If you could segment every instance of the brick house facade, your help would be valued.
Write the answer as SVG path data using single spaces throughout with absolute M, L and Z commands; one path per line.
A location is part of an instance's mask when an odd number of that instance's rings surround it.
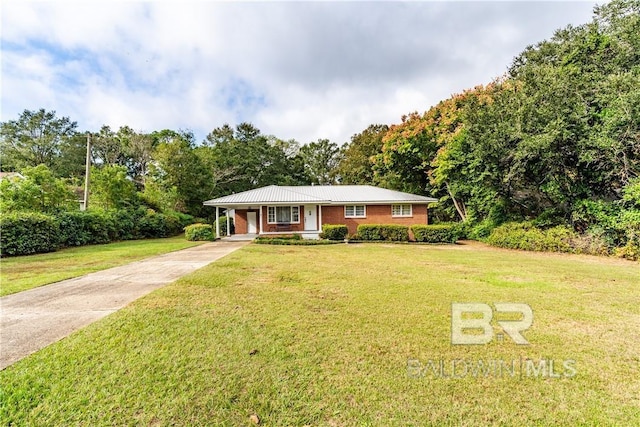
M 351 235 L 356 233 L 359 224 L 393 224 L 409 226 L 428 223 L 428 204 L 438 201 L 432 198 L 364 185 L 348 186 L 268 186 L 207 201 L 204 205 L 216 207 L 216 218 L 220 208 L 234 211 L 235 234 L 279 234 L 300 233 L 305 237 L 316 238 L 321 231 L 323 224 L 346 224 Z M 215 233 L 219 235 L 218 228 Z

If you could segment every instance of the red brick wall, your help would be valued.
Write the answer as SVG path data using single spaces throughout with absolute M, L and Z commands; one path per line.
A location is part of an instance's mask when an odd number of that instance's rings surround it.
M 322 206 L 322 224 L 344 224 L 348 226 L 350 234 L 355 234 L 358 225 L 363 224 L 396 224 L 403 225 L 426 224 L 428 221 L 427 205 L 412 205 L 412 217 L 392 217 L 391 212 L 391 205 L 366 205 L 366 218 L 344 218 L 344 206 Z M 267 224 L 267 208 L 265 205 L 262 210 L 262 216 L 258 210 L 250 210 L 258 213 L 258 221 L 262 221 L 263 232 L 279 232 L 284 233 L 298 231 L 304 231 L 304 206 L 300 206 L 300 224 L 292 224 L 285 229 L 274 224 Z M 247 209 L 236 209 L 235 214 L 235 226 L 236 234 L 247 234 Z
M 235 226 L 235 234 L 247 234 L 247 210 L 242 210 L 236 209 L 235 212 L 234 224 Z
M 410 226 L 417 224 L 427 224 L 428 220 L 427 205 L 412 205 L 412 217 L 392 217 L 391 210 L 391 205 L 366 205 L 366 218 L 345 218 L 344 213 L 344 206 L 335 206 L 322 206 L 322 224 L 344 224 L 348 226 L 350 234 L 355 234 L 358 225 L 363 224 L 393 224 Z

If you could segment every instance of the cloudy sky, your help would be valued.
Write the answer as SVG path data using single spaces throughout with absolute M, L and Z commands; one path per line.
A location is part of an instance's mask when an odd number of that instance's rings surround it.
M 44 108 L 77 121 L 80 129 L 94 131 L 105 123 L 115 129 L 126 124 L 137 130 L 192 129 L 200 141 L 209 131 L 225 123 L 253 122 L 263 133 L 306 143 L 324 137 L 341 144 L 373 123 L 398 123 L 402 114 L 425 109 L 452 94 L 489 81 L 505 72 L 512 59 L 528 45 L 550 37 L 557 28 L 589 22 L 594 2 L 327 2 L 97 1 L 71 2 L 53 1 L 1 0 L 2 75 L 0 122 L 17 118 L 23 110 Z

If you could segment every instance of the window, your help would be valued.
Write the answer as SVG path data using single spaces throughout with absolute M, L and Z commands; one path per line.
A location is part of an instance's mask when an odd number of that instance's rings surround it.
M 267 221 L 269 224 L 290 223 L 300 223 L 300 217 L 299 206 L 269 206 L 267 214 Z
M 366 217 L 366 212 L 365 205 L 346 205 L 345 208 L 345 217 L 347 218 L 351 218 Z
M 394 204 L 396 205 L 392 205 L 392 216 L 395 217 L 411 217 L 412 215 L 412 205 L 410 204 Z

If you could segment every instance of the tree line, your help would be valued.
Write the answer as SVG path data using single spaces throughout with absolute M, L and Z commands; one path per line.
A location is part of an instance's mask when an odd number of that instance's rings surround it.
M 157 210 L 171 210 L 205 217 L 209 212 L 201 207 L 204 200 L 271 184 L 282 185 L 328 184 L 340 182 L 335 170 L 342 152 L 336 143 L 323 139 L 303 145 L 294 140 L 284 140 L 263 134 L 251 123 L 241 123 L 234 128 L 226 124 L 211 131 L 203 141 L 198 142 L 191 131 L 165 129 L 149 133 L 137 132 L 125 125 L 116 131 L 105 125 L 99 131 L 90 133 L 92 170 L 90 187 L 92 204 L 103 209 L 126 208 L 134 204 L 143 204 Z M 4 180 L 3 197 L 5 210 L 33 209 L 47 211 L 67 208 L 74 197 L 71 190 L 81 188 L 84 180 L 87 132 L 78 130 L 77 123 L 66 117 L 57 117 L 55 111 L 25 110 L 18 119 L 0 123 L 2 158 L 2 171 L 20 171 L 28 179 L 24 182 Z M 28 193 L 28 186 L 47 181 L 47 188 L 69 189 L 55 194 L 56 202 L 50 205 L 20 200 L 16 192 Z
M 124 126 L 116 131 L 107 126 L 92 134 L 92 160 L 95 169 L 93 190 L 97 205 L 109 208 L 139 202 L 157 210 L 170 209 L 198 216 L 208 215 L 201 205 L 204 200 L 266 185 L 341 184 L 370 184 L 440 198 L 440 202 L 432 210 L 435 221 L 461 220 L 474 226 L 479 237 L 505 221 L 537 220 L 540 225 L 570 224 L 581 233 L 607 218 L 615 222 L 620 211 L 640 209 L 640 0 L 616 0 L 594 8 L 593 20 L 583 25 L 561 29 L 550 39 L 528 47 L 514 59 L 506 74 L 490 82 L 451 96 L 423 113 L 414 112 L 403 116 L 400 124 L 373 124 L 341 146 L 324 138 L 307 144 L 266 135 L 250 123 L 217 127 L 199 142 L 189 130 L 165 130 L 143 133 Z M 80 187 L 84 173 L 85 135 L 69 117 L 58 118 L 53 111 L 26 111 L 16 120 L 1 123 L 2 171 L 22 170 L 44 165 L 54 177 Z

